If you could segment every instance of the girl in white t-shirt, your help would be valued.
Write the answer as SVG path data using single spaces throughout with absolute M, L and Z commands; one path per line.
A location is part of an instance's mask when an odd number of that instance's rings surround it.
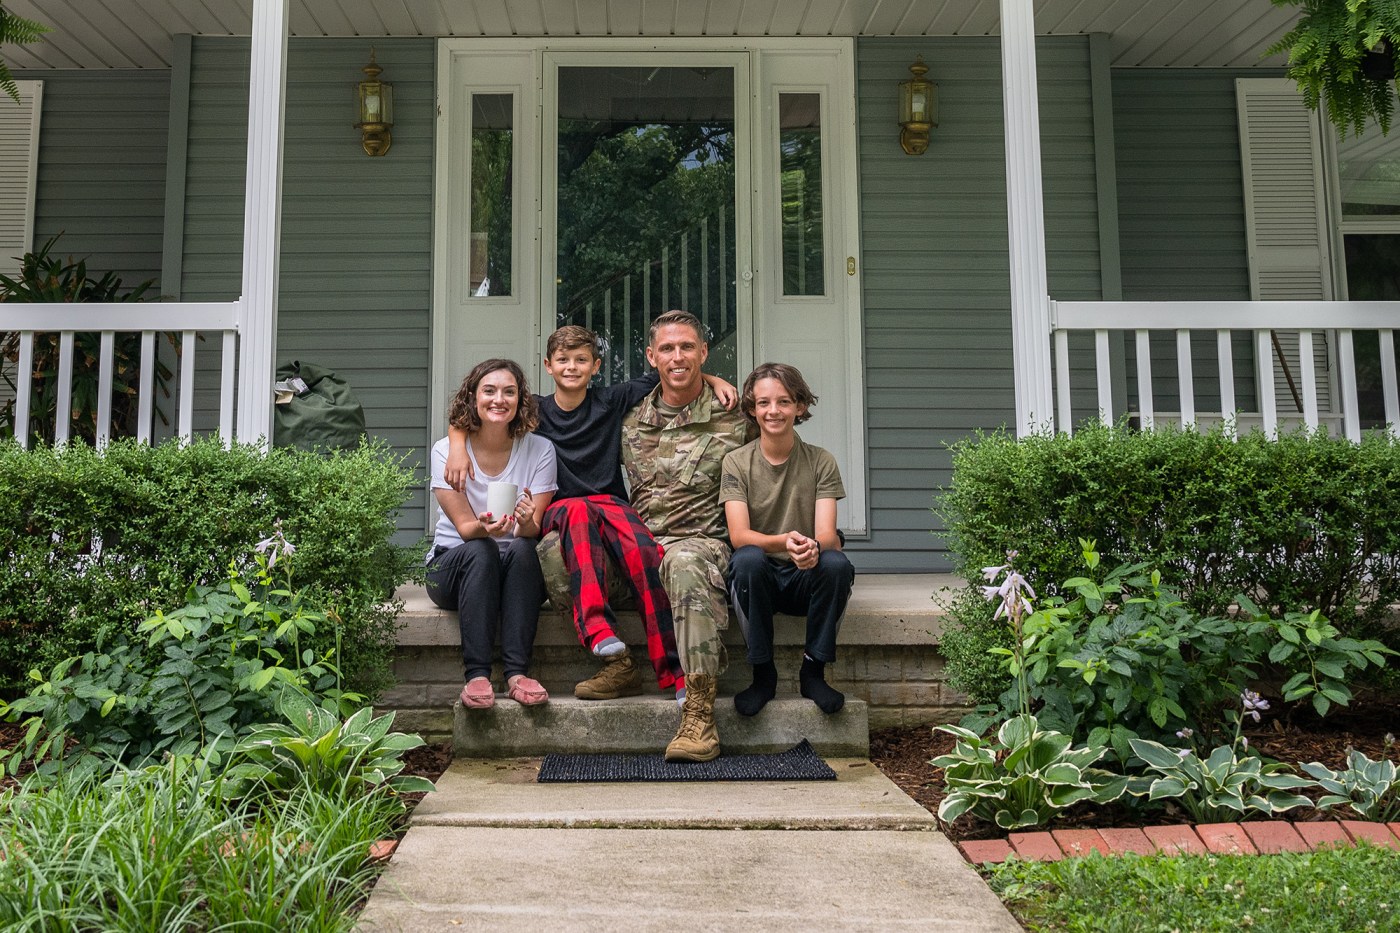
M 490 678 L 492 650 L 498 630 L 508 696 L 526 706 L 547 702 L 548 695 L 542 685 L 527 674 L 545 589 L 535 547 L 541 519 L 557 488 L 555 453 L 551 442 L 532 433 L 539 416 L 521 368 L 513 360 L 491 359 L 476 365 L 462 383 L 448 410 L 450 424 L 466 429 L 474 475 L 460 493 L 443 481 L 449 443 L 445 437 L 433 445 L 431 487 L 441 511 L 428 559 L 427 593 L 438 607 L 458 611 L 466 683 L 460 697 L 465 708 L 493 707 L 496 696 Z M 487 487 L 492 482 L 510 482 L 521 490 L 514 510 L 495 516 L 487 510 Z

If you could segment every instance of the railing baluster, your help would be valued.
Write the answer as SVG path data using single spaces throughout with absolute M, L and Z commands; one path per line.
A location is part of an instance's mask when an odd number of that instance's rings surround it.
M 1136 332 L 1136 346 L 1138 381 L 1138 392 L 1140 415 L 1140 425 L 1143 430 L 1150 430 L 1155 426 L 1150 343 L 1150 331 L 1139 328 Z
M 719 310 L 720 330 L 726 332 L 728 325 L 728 277 L 726 273 L 726 265 L 727 251 L 725 231 L 725 207 L 720 207 L 717 216 L 717 241 L 720 255 L 718 280 L 720 296 Z
M 1179 389 L 1179 406 L 1182 426 L 1194 425 L 1196 421 L 1194 394 L 1193 366 L 1191 342 L 1191 331 L 1179 328 L 1176 333 L 1177 362 Z
M 604 293 L 603 300 L 603 330 L 600 332 L 607 335 L 613 334 L 612 321 L 612 288 L 610 285 Z M 611 383 L 611 373 L 608 371 L 604 371 L 604 377 L 606 382 Z
M 179 383 L 178 426 L 177 432 L 182 441 L 187 442 L 192 438 L 194 391 L 194 376 L 196 331 L 186 330 L 182 334 L 181 363 L 181 370 Z
M 1278 436 L 1277 410 L 1274 386 L 1273 362 L 1274 358 L 1270 330 L 1266 329 L 1259 329 L 1254 332 L 1255 340 L 1255 356 L 1259 394 L 1259 404 L 1264 432 L 1272 439 Z
M 112 413 L 112 391 L 113 363 L 115 334 L 111 331 L 104 331 L 100 333 L 99 352 L 99 372 L 97 389 L 97 407 L 95 431 L 95 444 L 99 449 L 106 446 L 110 439 L 110 432 Z
M 709 320 L 711 311 L 709 300 L 709 240 L 708 219 L 703 219 L 700 225 L 700 272 L 699 279 L 700 283 L 702 315 L 705 320 Z M 723 333 L 722 321 L 721 326 L 715 337 Z
M 661 285 L 662 289 L 661 302 L 662 306 L 661 310 L 662 314 L 672 309 L 670 300 L 669 259 L 670 250 L 668 246 L 662 248 L 661 267 Z
M 1225 419 L 1227 434 L 1234 439 L 1238 436 L 1238 424 L 1234 385 L 1232 332 L 1227 329 L 1217 330 L 1217 349 L 1222 417 Z
M 1339 377 L 1339 384 L 1342 396 L 1344 431 L 1346 437 L 1354 442 L 1359 442 L 1361 436 L 1355 363 L 1353 330 L 1349 328 L 1337 330 Z
M 632 378 L 631 371 L 632 326 L 633 315 L 631 297 L 631 288 L 632 276 L 628 275 L 623 281 L 624 311 L 623 334 L 623 343 L 621 356 L 623 368 L 623 380 L 628 382 Z M 616 351 L 615 346 L 612 351 Z
M 1068 331 L 1059 330 L 1054 333 L 1055 355 L 1058 429 L 1068 434 L 1072 434 L 1073 428 L 1072 422 L 1071 387 L 1069 364 Z
M 1098 404 L 1101 422 L 1107 426 L 1111 426 L 1114 420 L 1111 359 L 1108 330 L 1101 329 L 1095 331 L 1095 349 Z
M 683 231 L 680 237 L 680 273 L 678 283 L 679 299 L 680 307 L 689 310 L 689 231 Z
M 1382 329 L 1378 331 L 1385 417 L 1389 433 L 1400 438 L 1400 391 L 1397 387 L 1397 363 L 1394 342 L 1394 329 Z
M 156 365 L 156 335 L 154 331 L 141 331 L 141 359 L 138 390 L 138 408 L 137 439 L 143 443 L 151 443 L 153 438 L 154 392 L 154 380 Z
M 58 373 L 57 400 L 55 411 L 55 444 L 66 443 L 70 436 L 72 404 L 72 391 L 74 336 L 74 331 L 63 331 L 60 336 L 60 355 Z
M 1311 431 L 1318 427 L 1317 383 L 1313 350 L 1313 339 L 1312 330 L 1298 330 L 1299 373 L 1302 384 L 1302 394 L 1304 422 Z
M 220 436 L 225 446 L 231 445 L 234 437 L 234 401 L 236 393 L 235 379 L 236 371 L 235 353 L 236 343 L 236 332 L 226 329 L 222 334 L 222 360 L 220 394 Z
M 29 428 L 33 373 L 34 339 L 34 331 L 21 331 L 19 339 L 19 357 L 16 378 L 15 435 L 22 447 L 27 449 L 29 445 Z

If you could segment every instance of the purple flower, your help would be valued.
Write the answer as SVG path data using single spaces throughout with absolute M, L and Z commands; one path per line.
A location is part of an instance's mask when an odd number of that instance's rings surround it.
M 254 550 L 258 553 L 266 555 L 268 559 L 267 567 L 270 571 L 275 565 L 279 557 L 291 557 L 297 550 L 285 536 L 282 530 L 280 520 L 277 520 L 273 534 L 261 540 L 254 546 Z
M 1256 723 L 1261 720 L 1260 712 L 1269 710 L 1270 704 L 1258 692 L 1246 690 L 1240 694 L 1244 714 L 1251 717 Z
M 1179 758 L 1183 759 L 1183 760 L 1191 754 L 1191 750 L 1187 748 L 1177 749 L 1177 754 Z
M 1193 729 L 1186 727 L 1178 731 L 1174 734 L 1179 738 L 1186 739 L 1190 739 L 1193 734 Z

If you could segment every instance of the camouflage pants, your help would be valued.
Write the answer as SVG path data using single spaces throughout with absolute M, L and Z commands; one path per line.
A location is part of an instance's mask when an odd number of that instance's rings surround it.
M 671 600 L 677 646 L 682 666 L 687 673 L 695 672 L 720 676 L 728 666 L 722 633 L 728 626 L 729 610 L 725 577 L 732 549 L 724 541 L 703 537 L 661 539 L 665 552 L 660 569 L 661 579 Z M 550 604 L 568 617 L 572 615 L 568 572 L 558 545 L 558 535 L 550 532 L 537 546 Z M 616 608 L 633 605 L 625 575 L 608 556 L 606 572 L 609 604 Z

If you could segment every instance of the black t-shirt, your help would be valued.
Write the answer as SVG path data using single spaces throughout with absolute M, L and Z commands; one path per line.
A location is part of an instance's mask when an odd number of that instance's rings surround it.
M 571 411 L 562 410 L 551 395 L 536 395 L 541 420 L 536 432 L 551 441 L 556 448 L 558 489 L 555 500 L 599 494 L 614 495 L 626 502 L 628 497 L 622 474 L 620 440 L 622 422 L 626 414 L 658 385 L 659 377 L 653 370 L 630 381 L 601 388 L 589 388 L 583 402 Z

